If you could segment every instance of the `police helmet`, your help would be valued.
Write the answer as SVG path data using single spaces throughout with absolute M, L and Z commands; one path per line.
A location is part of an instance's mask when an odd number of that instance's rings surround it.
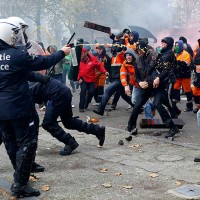
M 25 31 L 28 26 L 24 21 L 24 20 L 18 17 L 8 17 L 10 18 L 2 19 L 0 21 L 0 40 L 1 40 L 10 45 L 14 45 L 18 43 L 20 41 L 25 45 L 27 42 L 28 38 L 25 32 Z

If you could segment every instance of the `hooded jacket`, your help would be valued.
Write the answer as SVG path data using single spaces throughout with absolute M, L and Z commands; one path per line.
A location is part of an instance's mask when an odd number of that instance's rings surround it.
M 124 55 L 125 58 L 127 53 L 128 54 L 132 55 L 133 59 L 132 63 L 127 63 L 127 61 L 125 60 L 122 65 L 120 69 L 120 79 L 123 86 L 126 86 L 130 84 L 136 86 L 137 86 L 136 82 L 135 73 L 135 65 L 136 67 L 135 58 L 136 60 L 135 56 L 135 52 L 130 48 L 128 48 Z
M 182 40 L 179 40 L 175 43 L 178 44 L 179 49 L 178 54 L 175 54 L 177 61 L 177 68 L 175 70 L 175 74 L 176 78 L 190 78 L 191 76 L 191 70 L 190 66 L 191 62 L 191 57 L 189 53 L 185 50 L 184 51 L 184 46 L 183 46 L 184 44 Z
M 162 39 L 161 42 L 163 41 L 163 42 L 167 43 L 167 47 L 164 49 L 162 49 L 160 54 L 158 54 L 158 56 L 154 63 L 154 68 L 155 68 L 157 73 L 156 73 L 154 78 L 159 77 L 160 79 L 161 84 L 165 85 L 169 80 L 172 82 L 174 82 L 174 70 L 176 67 L 176 59 L 173 51 L 172 50 L 173 45 L 174 43 L 174 39 L 170 37 L 166 37 Z

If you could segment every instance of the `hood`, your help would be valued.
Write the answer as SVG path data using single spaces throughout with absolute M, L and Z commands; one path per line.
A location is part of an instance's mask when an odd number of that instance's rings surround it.
M 129 48 L 125 51 L 124 56 L 125 58 L 126 56 L 126 54 L 131 54 L 135 60 L 136 58 L 136 54 L 133 49 Z
M 182 36 L 178 39 L 181 40 L 183 41 L 183 43 L 187 43 L 187 39 L 184 37 Z
M 178 54 L 180 54 L 184 49 L 184 44 L 182 40 L 178 40 L 175 44 L 178 44 L 179 48 Z
M 134 38 L 131 42 L 138 42 L 139 38 L 139 33 L 135 31 L 133 31 L 129 34 L 131 34 L 135 37 Z
M 169 50 L 173 50 L 172 49 L 174 45 L 174 39 L 171 37 L 166 37 L 162 39 L 161 42 L 163 42 L 167 43 L 167 48 L 166 49 L 162 49 L 161 52 L 162 53 L 163 53 Z

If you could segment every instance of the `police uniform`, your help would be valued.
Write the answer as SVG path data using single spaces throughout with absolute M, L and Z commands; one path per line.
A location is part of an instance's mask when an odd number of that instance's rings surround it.
M 11 46 L 1 40 L 0 41 L 0 80 L 1 78 L 0 87 L 0 105 L 1 109 L 0 116 L 0 129 L 2 129 L 4 143 L 10 159 L 15 170 L 14 177 L 14 183 L 12 186 L 11 191 L 18 196 L 27 196 L 25 195 L 35 196 L 40 195 L 39 191 L 35 190 L 31 192 L 26 191 L 27 183 L 29 179 L 31 167 L 37 146 L 37 134 L 33 120 L 33 113 L 27 78 L 27 72 L 32 70 L 37 71 L 49 68 L 64 58 L 65 54 L 63 51 L 59 51 L 50 56 L 30 56 L 24 47 L 17 47 Z
M 36 81 L 38 81 L 41 83 L 30 83 L 30 91 L 33 97 L 34 102 L 39 104 L 44 103 L 46 104 L 46 109 L 44 118 L 42 123 L 42 127 L 50 133 L 54 137 L 65 144 L 65 148 L 60 151 L 60 155 L 69 155 L 72 151 L 78 147 L 78 144 L 74 138 L 70 134 L 65 132 L 59 125 L 56 118 L 60 117 L 63 124 L 65 128 L 70 129 L 74 129 L 88 134 L 92 134 L 96 136 L 99 140 L 99 145 L 103 145 L 105 138 L 105 127 L 93 124 L 90 124 L 79 119 L 73 117 L 72 106 L 71 107 L 72 95 L 70 89 L 59 81 L 55 79 L 47 77 L 37 73 L 31 73 L 29 79 L 30 80 L 35 77 Z

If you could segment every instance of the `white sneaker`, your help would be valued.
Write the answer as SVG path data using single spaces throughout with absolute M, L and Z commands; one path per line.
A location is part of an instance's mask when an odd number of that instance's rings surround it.
M 132 107 L 130 104 L 126 109 L 126 110 L 130 110 Z
M 91 105 L 95 106 L 99 106 L 101 104 L 99 103 L 94 103 Z
M 75 105 L 71 105 L 72 108 L 75 108 Z

